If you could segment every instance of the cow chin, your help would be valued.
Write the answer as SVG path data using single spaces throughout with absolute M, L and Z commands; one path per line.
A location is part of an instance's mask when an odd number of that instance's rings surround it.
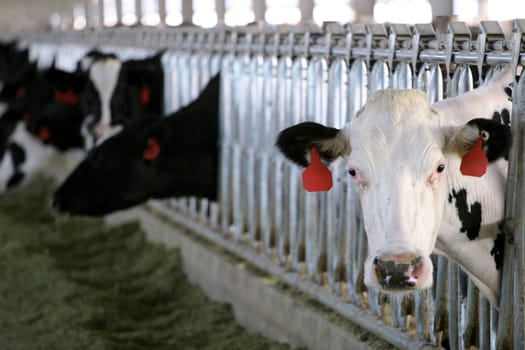
M 432 286 L 433 278 L 433 264 L 429 257 L 416 254 L 385 254 L 378 256 L 369 256 L 365 263 L 365 268 L 364 281 L 366 286 L 375 288 L 388 293 L 394 293 L 414 291 L 428 288 Z

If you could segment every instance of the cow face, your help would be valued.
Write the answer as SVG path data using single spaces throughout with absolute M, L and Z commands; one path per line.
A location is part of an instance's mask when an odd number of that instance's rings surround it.
M 217 197 L 218 159 L 219 92 L 220 76 L 216 75 L 207 85 L 196 100 L 165 118 L 161 118 L 154 114 L 145 113 L 128 124 L 117 134 L 107 139 L 88 153 L 87 157 L 73 172 L 54 194 L 54 205 L 58 210 L 75 214 L 94 215 L 102 215 L 121 209 L 125 209 L 151 198 L 162 198 L 182 196 L 192 196 L 203 197 L 213 200 Z
M 315 146 L 324 160 L 328 162 L 341 156 L 347 157 L 348 172 L 359 194 L 368 241 L 369 254 L 365 263 L 365 284 L 391 292 L 427 288 L 432 284 L 432 263 L 430 257 L 442 228 L 444 213 L 452 180 L 461 177 L 457 165 L 463 154 L 471 148 L 480 137 L 484 140 L 484 148 L 491 161 L 505 155 L 510 145 L 510 133 L 507 127 L 489 120 L 475 120 L 466 125 L 455 127 L 442 127 L 443 117 L 427 103 L 424 93 L 414 90 L 383 90 L 375 93 L 351 122 L 340 130 L 313 123 L 303 123 L 284 130 L 278 138 L 277 145 L 288 158 L 303 166 L 309 162 L 308 150 Z M 502 135 L 505 140 L 502 145 L 492 140 Z M 451 169 L 448 164 L 456 164 Z
M 94 137 L 94 141 L 109 132 L 111 121 L 111 115 L 110 102 L 116 87 L 121 66 L 121 62 L 117 59 L 113 58 L 107 58 L 94 62 L 91 66 L 89 73 L 90 81 L 82 95 L 83 99 L 82 106 L 84 113 L 87 117 L 86 120 L 91 124 L 87 127 Z
M 48 86 L 50 86 L 53 92 L 51 98 L 45 101 L 38 110 L 34 110 L 23 114 L 27 130 L 45 144 L 50 145 L 62 152 L 74 148 L 82 148 L 84 144 L 84 140 L 81 134 L 81 126 L 83 122 L 84 116 L 80 107 L 80 97 L 86 85 L 88 78 L 86 72 L 78 71 L 71 73 L 51 68 L 43 73 L 44 78 Z
M 188 149 L 183 146 L 177 147 L 178 132 L 174 132 L 166 119 L 157 117 L 156 121 L 146 120 L 130 125 L 89 152 L 86 158 L 73 172 L 54 194 L 54 206 L 59 210 L 74 214 L 91 215 L 101 215 L 136 205 L 150 198 L 162 198 L 173 196 L 196 195 L 215 199 L 217 172 L 217 146 L 201 148 L 197 147 Z

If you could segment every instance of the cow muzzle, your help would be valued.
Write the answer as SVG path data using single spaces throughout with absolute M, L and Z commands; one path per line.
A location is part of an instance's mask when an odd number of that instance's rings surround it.
M 431 284 L 431 267 L 428 260 L 421 256 L 401 255 L 375 257 L 372 264 L 372 272 L 377 282 L 379 288 L 389 291 L 401 291 L 415 289 L 419 289 L 429 287 L 429 276 Z

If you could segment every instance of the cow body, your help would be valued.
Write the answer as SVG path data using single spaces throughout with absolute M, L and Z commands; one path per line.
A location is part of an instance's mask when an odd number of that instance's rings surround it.
M 432 283 L 433 267 L 429 256 L 433 252 L 446 256 L 460 265 L 492 303 L 497 304 L 501 242 L 498 238 L 498 225 L 503 218 L 504 199 L 506 176 L 506 159 L 510 145 L 510 130 L 508 126 L 492 119 L 497 115 L 508 115 L 511 108 L 508 92 L 510 74 L 502 73 L 489 83 L 473 91 L 429 106 L 423 93 L 413 90 L 381 90 L 372 95 L 363 108 L 350 123 L 340 130 L 313 123 L 303 123 L 286 129 L 280 134 L 277 145 L 288 158 L 303 166 L 309 163 L 308 149 L 316 147 L 324 160 L 328 162 L 342 156 L 347 159 L 347 166 L 360 198 L 365 228 L 368 238 L 369 255 L 365 263 L 365 284 L 390 292 L 399 292 L 430 287 Z M 483 149 L 490 163 L 483 177 L 464 176 L 459 169 L 464 156 L 481 137 L 483 141 Z

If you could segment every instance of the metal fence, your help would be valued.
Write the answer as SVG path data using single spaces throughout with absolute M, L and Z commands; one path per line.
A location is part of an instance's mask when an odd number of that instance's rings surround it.
M 516 20 L 512 36 L 505 36 L 497 22 L 482 22 L 474 36 L 465 23 L 450 23 L 446 33 L 436 33 L 431 25 L 341 25 L 329 24 L 323 30 L 303 27 L 269 28 L 256 27 L 204 29 L 189 28 L 108 30 L 95 32 L 17 33 L 44 67 L 56 56 L 56 62 L 68 68 L 89 49 L 96 46 L 117 52 L 123 57 L 139 56 L 157 49 L 164 49 L 166 113 L 174 111 L 194 98 L 212 75 L 221 71 L 221 156 L 220 197 L 218 204 L 192 198 L 151 203 L 157 211 L 171 213 L 199 233 L 289 283 L 378 336 L 403 349 L 442 346 L 452 349 L 493 349 L 524 348 L 524 216 L 525 178 L 522 174 L 525 150 L 525 77 L 516 82 L 512 126 L 514 141 L 509 170 L 506 223 L 507 239 L 499 309 L 492 307 L 457 265 L 440 257 L 434 257 L 435 275 L 433 287 L 429 290 L 414 293 L 404 298 L 391 298 L 363 285 L 363 266 L 367 248 L 358 199 L 341 161 L 333 165 L 334 187 L 329 193 L 306 193 L 300 186 L 300 169 L 284 160 L 273 146 L 278 132 L 288 126 L 307 119 L 338 127 L 348 122 L 373 91 L 386 87 L 423 89 L 431 103 L 471 89 L 489 77 L 498 65 L 511 64 L 514 70 L 525 63 L 525 21 Z

